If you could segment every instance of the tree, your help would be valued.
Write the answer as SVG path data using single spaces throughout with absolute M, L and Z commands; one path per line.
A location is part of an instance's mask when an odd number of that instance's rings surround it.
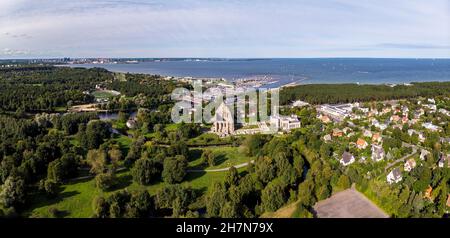
M 209 217 L 219 217 L 221 209 L 225 203 L 226 201 L 226 189 L 223 183 L 215 182 L 208 190 L 208 192 L 206 202 L 206 207 L 207 213 Z
M 17 176 L 9 176 L 6 180 L 2 187 L 0 194 L 0 203 L 4 205 L 4 206 L 8 208 L 11 207 L 16 207 L 21 205 L 25 203 L 25 183 L 23 179 Z
M 337 186 L 340 188 L 344 190 L 350 188 L 351 185 L 350 180 L 346 175 L 341 175 L 339 178 L 338 183 L 337 181 Z
M 262 192 L 261 197 L 262 207 L 263 207 L 265 211 L 272 212 L 276 210 L 282 206 L 286 201 L 286 196 L 285 189 L 282 182 L 279 180 L 274 180 L 267 185 Z
M 16 165 L 14 164 L 16 163 L 14 157 L 10 156 L 6 156 L 1 160 L 0 167 L 0 182 L 5 182 L 6 180 L 11 174 L 15 169 Z
M 95 149 L 99 147 L 103 142 L 103 140 L 109 138 L 111 134 L 110 129 L 110 125 L 106 122 L 98 120 L 94 120 L 89 122 L 86 128 L 86 137 L 88 149 Z
M 225 184 L 228 186 L 234 185 L 234 186 L 238 185 L 239 181 L 239 174 L 237 170 L 234 166 L 231 166 L 227 173 L 227 174 L 225 178 Z
M 113 165 L 117 165 L 119 161 L 123 160 L 122 153 L 118 148 L 113 148 L 108 151 L 108 157 L 110 161 Z
M 188 157 L 189 155 L 189 150 L 185 142 L 183 141 L 178 141 L 172 143 L 169 149 L 169 154 L 172 156 L 181 155 L 185 157 Z
M 107 164 L 107 157 L 106 153 L 102 150 L 96 149 L 98 150 L 89 150 L 87 156 L 87 161 L 89 165 L 90 163 L 91 168 L 90 172 L 93 173 L 97 174 L 105 172 Z
M 171 185 L 165 186 L 156 192 L 155 201 L 156 207 L 163 209 L 166 208 L 171 208 L 182 209 L 175 212 L 182 215 L 184 209 L 190 204 L 195 197 L 195 195 L 192 189 L 184 187 L 178 184 L 174 184 L 176 185 Z
M 222 208 L 221 207 L 220 216 L 222 218 L 239 218 L 239 215 L 238 208 L 237 204 L 230 202 L 226 202 Z
M 207 149 L 203 151 L 201 158 L 204 164 L 206 164 L 211 167 L 216 166 L 217 164 L 216 156 L 215 155 L 213 151 Z
M 135 140 L 134 140 L 130 147 L 130 148 L 124 162 L 125 166 L 130 167 L 134 164 L 133 163 L 141 157 L 142 149 L 143 146 L 145 142 L 145 139 L 141 137 Z
M 320 147 L 320 153 L 321 157 L 325 159 L 329 159 L 331 157 L 332 153 L 333 153 L 331 144 L 325 143 L 323 143 Z
M 312 195 L 312 194 L 314 190 L 314 182 L 310 179 L 308 179 L 299 185 L 298 198 L 301 204 L 307 207 L 311 206 L 315 203 L 315 199 Z
M 130 201 L 127 206 L 127 217 L 138 218 L 143 218 L 148 217 L 153 210 L 154 204 L 153 200 L 149 193 L 145 190 L 140 190 L 133 192 L 131 195 Z
M 144 157 L 135 162 L 135 164 L 131 172 L 133 177 L 133 180 L 142 185 L 146 185 L 151 183 L 153 181 L 160 177 L 161 171 L 159 163 L 158 163 L 154 160 Z
M 276 174 L 276 168 L 274 164 L 272 163 L 272 159 L 268 157 L 261 157 L 255 160 L 255 172 L 257 177 L 261 182 L 266 183 L 270 182 L 271 181 L 275 178 Z
M 327 198 L 331 195 L 331 193 L 330 189 L 328 185 L 323 185 L 319 187 L 316 187 L 316 196 L 318 201 L 323 200 Z
M 39 185 L 39 189 L 42 191 L 43 191 L 50 197 L 54 197 L 57 195 L 59 187 L 59 183 L 53 180 L 49 179 L 45 180 L 41 180 Z
M 48 165 L 47 171 L 47 179 L 53 181 L 57 182 L 61 182 L 64 179 L 65 175 L 65 167 L 64 169 L 63 164 L 60 159 L 53 161 Z
M 163 180 L 168 183 L 170 184 L 177 183 L 181 182 L 186 174 L 186 170 L 188 165 L 187 159 L 183 156 L 179 155 L 174 157 L 170 157 L 164 160 L 164 168 L 162 174 Z
M 105 198 L 103 197 L 95 197 L 93 201 L 92 202 L 92 207 L 94 211 L 94 217 L 101 218 L 107 218 L 109 215 L 109 205 Z
M 96 187 L 102 190 L 102 191 L 106 191 L 114 187 L 117 183 L 117 179 L 114 173 L 112 172 L 108 172 L 104 173 L 101 173 L 96 175 L 95 179 L 96 185 Z
M 243 143 L 243 147 L 245 148 L 247 156 L 256 156 L 261 150 L 263 146 L 268 140 L 267 136 L 258 134 L 254 134 L 256 135 L 247 136 L 244 142 Z
M 304 218 L 312 218 L 314 217 L 312 213 L 303 205 L 298 205 L 298 206 L 294 213 L 293 217 Z

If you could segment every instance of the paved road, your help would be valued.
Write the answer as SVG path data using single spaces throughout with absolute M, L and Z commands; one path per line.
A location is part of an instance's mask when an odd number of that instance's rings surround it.
M 403 162 L 408 158 L 416 154 L 417 153 L 417 149 L 413 147 L 413 152 L 410 154 L 406 155 L 403 157 L 394 161 L 394 162 L 389 163 L 385 168 L 385 172 L 386 171 L 393 166 L 399 162 Z
M 202 169 L 196 170 L 187 170 L 187 172 L 223 172 L 228 171 L 231 167 L 227 167 L 227 168 L 216 169 L 212 169 L 200 170 Z M 236 167 L 234 168 L 238 169 L 249 165 L 249 163 L 254 163 L 254 160 L 253 160 L 249 162 L 248 162 L 233 166 L 232 167 Z

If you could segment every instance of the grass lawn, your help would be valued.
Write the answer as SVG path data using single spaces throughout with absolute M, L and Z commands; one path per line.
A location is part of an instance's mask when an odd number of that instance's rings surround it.
M 233 142 L 230 137 L 225 138 L 221 138 L 217 135 L 212 133 L 203 133 L 197 137 L 189 139 L 187 143 L 188 145 L 195 146 L 214 145 L 231 145 Z
M 132 138 L 126 137 L 128 136 L 121 135 L 120 136 L 116 136 L 113 140 L 119 145 L 121 151 L 125 153 L 128 153 L 128 151 L 132 142 Z
M 31 204 L 33 204 L 31 208 L 24 212 L 24 216 L 41 217 L 51 217 L 49 210 L 51 208 L 55 208 L 61 213 L 61 217 L 78 218 L 88 218 L 93 216 L 92 203 L 93 199 L 97 196 L 105 196 L 110 195 L 112 192 L 127 188 L 128 192 L 143 189 L 147 189 L 152 196 L 162 187 L 167 184 L 163 182 L 158 182 L 154 184 L 146 186 L 140 185 L 132 181 L 132 177 L 129 171 L 123 171 L 117 175 L 119 183 L 114 191 L 103 192 L 95 187 L 95 179 L 87 179 L 83 181 L 79 181 L 63 185 L 59 194 L 58 197 L 51 199 L 42 194 L 36 194 L 32 196 Z M 201 191 L 206 192 L 207 188 L 217 181 L 222 181 L 226 175 L 226 172 L 207 173 L 201 172 L 203 173 L 188 173 L 185 180 L 182 184 Z M 246 168 L 241 168 L 238 172 L 243 172 Z
M 177 128 L 179 128 L 181 124 L 175 123 L 171 124 L 168 124 L 165 128 L 166 131 L 175 131 L 179 129 Z
M 66 112 L 67 111 L 67 107 L 63 106 L 61 107 L 55 107 L 54 110 L 56 112 Z
M 212 167 L 205 167 L 201 165 L 202 161 L 200 157 L 194 159 L 194 160 L 190 161 L 189 165 L 191 168 L 204 169 L 216 169 L 225 168 L 241 164 L 247 162 L 249 162 L 255 158 L 249 157 L 240 152 L 239 151 L 239 147 L 211 147 L 210 149 L 215 155 L 218 160 L 217 165 Z
M 118 95 L 116 94 L 118 93 L 112 92 L 114 91 L 104 90 L 98 90 L 93 92 L 92 91 L 92 95 L 96 98 L 110 98 Z

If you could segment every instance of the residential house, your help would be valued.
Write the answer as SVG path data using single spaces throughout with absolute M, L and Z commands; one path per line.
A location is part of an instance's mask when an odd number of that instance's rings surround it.
M 354 132 L 349 132 L 351 133 L 347 134 L 348 139 L 349 138 L 354 136 L 355 135 L 357 134 Z
M 394 115 L 390 117 L 390 121 L 396 122 L 400 121 L 400 117 L 398 115 Z
M 418 123 L 420 121 L 418 119 L 414 118 L 409 121 L 409 125 L 414 125 Z
M 409 111 L 409 108 L 407 106 L 403 106 L 402 109 L 403 115 L 406 115 L 404 116 L 408 115 Z
M 359 138 L 356 143 L 358 149 L 365 149 L 368 145 L 368 144 L 364 139 L 360 138 Z
M 441 168 L 445 167 L 449 168 L 450 166 L 450 154 L 445 155 L 443 154 L 442 154 L 440 159 L 438 163 L 438 166 Z
M 447 116 L 450 116 L 450 111 L 449 111 L 445 109 L 442 108 L 438 110 L 438 112 L 443 114 Z
M 431 154 L 430 152 L 424 149 L 422 149 L 420 154 L 420 158 L 423 162 L 427 157 L 427 156 Z
M 407 116 L 403 116 L 402 119 L 402 124 L 405 124 L 409 122 L 409 120 Z
M 446 202 L 447 207 L 450 207 L 450 193 L 448 196 L 447 203 Z
M 352 129 L 348 127 L 346 127 L 342 129 L 343 133 L 346 134 L 347 134 L 352 131 Z
M 365 130 L 363 134 L 364 137 L 372 137 L 372 132 L 369 130 Z
M 331 141 L 332 139 L 330 134 L 328 134 L 324 136 L 324 141 L 327 142 Z
M 392 170 L 387 176 L 387 182 L 390 184 L 397 183 L 401 181 L 402 181 L 402 177 L 401 172 L 399 168 L 396 168 Z
M 374 119 L 372 121 L 372 125 L 381 130 L 385 130 L 387 128 L 387 124 L 381 124 L 378 120 Z
M 136 128 L 137 124 L 137 123 L 136 119 L 132 118 L 131 118 L 126 122 L 126 126 L 130 129 L 132 129 Z
M 302 101 L 298 100 L 298 101 L 293 102 L 293 107 L 301 107 L 309 105 L 309 103 Z
M 380 143 L 382 140 L 381 134 L 379 133 L 374 133 L 372 137 L 372 142 L 376 143 Z
M 412 158 L 408 160 L 407 160 L 404 165 L 404 170 L 408 172 L 412 170 L 412 169 L 416 167 L 416 161 Z
M 385 156 L 385 152 L 382 146 L 381 145 L 377 145 L 373 144 L 371 149 L 372 153 L 371 159 L 376 162 L 383 160 Z
M 331 121 L 331 120 L 328 116 L 324 115 L 320 115 L 319 118 L 323 123 L 330 123 Z
M 422 126 L 427 129 L 433 131 L 438 131 L 440 128 L 438 126 L 434 125 L 431 123 L 423 123 Z
M 430 200 L 432 200 L 432 193 L 433 189 L 430 185 L 425 191 L 424 196 L 424 198 L 426 198 Z
M 382 114 L 385 114 L 391 112 L 391 108 L 387 107 L 382 109 Z
M 355 162 L 355 159 L 353 155 L 352 154 L 348 152 L 344 152 L 340 161 L 340 162 L 343 166 L 347 166 Z
M 418 132 L 416 130 L 412 129 L 408 129 L 407 133 L 408 133 L 409 136 L 412 136 L 414 134 L 418 134 Z
M 335 137 L 342 137 L 343 135 L 343 131 L 337 128 L 334 128 L 332 132 L 332 136 Z

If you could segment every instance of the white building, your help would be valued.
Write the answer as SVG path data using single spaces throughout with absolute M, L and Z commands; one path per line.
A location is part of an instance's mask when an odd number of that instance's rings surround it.
M 416 161 L 413 159 L 409 159 L 409 160 L 405 162 L 404 166 L 404 170 L 408 172 L 415 168 L 416 166 Z
M 390 184 L 397 183 L 401 181 L 402 181 L 402 177 L 401 172 L 399 168 L 396 168 L 390 172 L 387 176 L 387 182 Z
M 293 115 L 289 116 L 282 116 L 279 115 L 275 116 L 270 116 L 270 122 L 271 126 L 273 126 L 278 130 L 289 131 L 293 129 L 296 129 L 301 127 L 301 123 L 297 117 L 298 116 Z
M 133 118 L 129 119 L 126 123 L 126 126 L 130 129 L 134 129 L 137 125 L 137 121 Z
M 352 154 L 348 152 L 344 152 L 340 161 L 340 162 L 343 166 L 347 166 L 355 162 L 355 159 L 353 155 Z
M 427 129 L 433 131 L 437 131 L 441 129 L 437 126 L 432 124 L 433 123 L 426 122 L 428 123 L 423 123 L 422 126 Z
M 371 157 L 373 161 L 378 162 L 384 159 L 385 155 L 385 152 L 382 146 L 380 145 L 372 144 L 372 148 L 371 149 L 372 153 Z
M 423 162 L 425 160 L 427 156 L 431 154 L 429 151 L 422 149 L 421 151 L 420 158 Z
M 346 104 L 334 105 L 324 104 L 317 108 L 318 111 L 334 119 L 341 120 L 342 120 L 351 115 L 353 106 L 352 104 Z
M 298 101 L 293 102 L 293 107 L 301 107 L 309 105 L 309 103 L 302 101 L 298 100 Z
M 448 154 L 446 155 L 442 154 L 440 159 L 438 163 L 438 165 L 440 168 L 447 167 L 447 168 L 450 167 L 450 154 Z

